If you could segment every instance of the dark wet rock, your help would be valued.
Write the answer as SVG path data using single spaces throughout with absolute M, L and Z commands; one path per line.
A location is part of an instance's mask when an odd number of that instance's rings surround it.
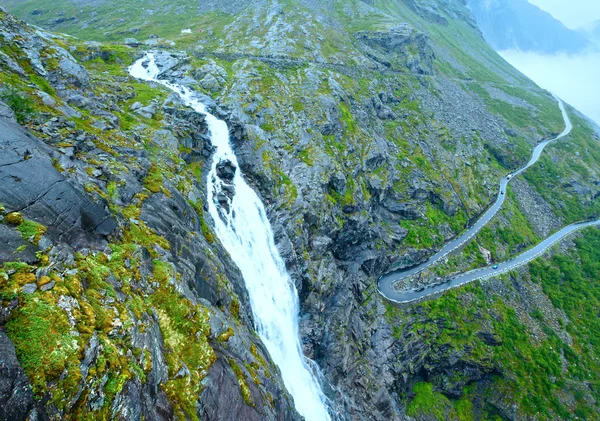
M 482 338 L 483 341 L 487 344 L 491 346 L 498 346 L 502 345 L 502 341 L 498 336 L 493 333 L 489 332 L 485 332 L 481 331 L 483 332 L 478 332 L 478 336 Z
M 159 69 L 161 73 L 158 77 L 165 77 L 168 73 L 176 68 L 181 63 L 182 59 L 185 59 L 185 54 L 178 54 L 160 50 L 158 51 L 153 51 L 155 59 L 155 62 Z
M 148 420 L 160 421 L 173 419 L 174 410 L 171 403 L 160 386 L 168 380 L 168 367 L 164 358 L 165 352 L 162 335 L 155 315 L 150 319 L 144 320 L 148 327 L 142 330 L 137 324 L 133 330 L 131 339 L 133 347 L 149 351 L 152 365 L 146 381 L 142 384 L 138 378 L 127 382 L 123 390 L 115 399 L 113 406 L 113 418 L 121 420 L 136 420 L 142 417 Z M 93 342 L 89 349 L 93 353 Z M 139 361 L 142 366 L 145 361 Z M 145 354 L 141 353 L 143 359 Z M 86 359 L 88 355 L 86 350 Z
M 170 135 L 166 135 L 164 130 L 159 131 L 170 139 L 171 135 L 177 138 L 179 144 L 190 151 L 184 153 L 182 157 L 189 163 L 199 159 L 205 159 L 211 156 L 214 151 L 205 120 L 205 115 L 190 109 L 183 109 L 171 107 L 162 107 L 167 117 L 167 120 L 170 124 Z M 169 140 L 169 146 L 173 147 L 174 143 Z
M 3 330 L 0 328 L 0 420 L 5 421 L 25 421 L 33 407 L 33 397 L 30 383 L 17 359 L 14 346 Z
M 245 125 L 235 120 L 231 120 L 228 122 L 230 142 L 234 145 L 244 141 L 247 136 L 247 130 Z
M 200 396 L 197 412 L 200 419 L 229 421 L 246 420 L 279 420 L 283 421 L 301 419 L 295 411 L 290 409 L 290 403 L 285 397 L 278 393 L 273 396 L 274 409 L 269 409 L 261 404 L 263 399 L 253 382 L 248 381 L 251 402 L 255 402 L 255 406 L 251 406 L 238 397 L 240 388 L 237 377 L 232 368 L 227 362 L 227 358 L 220 358 L 210 367 L 208 377 L 203 380 L 202 392 Z M 262 411 L 268 409 L 268 414 Z M 273 385 L 267 385 L 270 389 Z
M 335 173 L 337 174 L 332 174 L 329 181 L 329 185 L 333 190 L 341 195 L 344 195 L 346 190 L 346 179 L 344 175 L 340 173 Z
M 218 276 L 205 252 L 209 245 L 203 236 L 195 237 L 190 240 L 188 235 L 190 231 L 202 232 L 199 223 L 196 213 L 186 200 L 175 190 L 171 199 L 163 194 L 156 194 L 145 200 L 142 209 L 141 218 L 148 226 L 167 239 L 171 245 L 171 260 L 176 265 L 178 273 L 182 273 L 182 280 L 190 291 L 194 291 L 199 297 L 204 298 L 215 305 L 224 302 L 228 302 L 232 299 L 227 292 L 219 288 Z M 227 275 L 244 305 L 248 303 L 247 293 L 241 275 L 224 250 L 219 248 L 219 259 L 225 263 L 222 268 Z M 244 311 L 241 317 L 250 318 L 249 314 Z M 190 294 L 189 299 L 195 299 Z M 246 310 L 250 307 L 242 307 Z
M 191 109 L 185 109 L 170 107 L 163 107 L 163 111 L 174 119 L 184 121 L 190 124 L 194 127 L 197 132 L 204 133 L 206 132 L 206 126 L 204 123 L 206 116 Z
M 57 283 L 53 281 L 51 282 L 50 282 L 41 286 L 40 289 L 42 291 L 48 291 L 52 289 L 53 289 L 56 284 Z
M 401 269 L 413 266 L 422 262 L 426 260 L 431 253 L 425 249 L 418 250 L 414 249 L 409 249 L 405 254 L 396 259 L 392 265 L 394 269 Z
M 216 167 L 218 177 L 230 184 L 232 183 L 237 169 L 230 160 L 225 160 L 218 163 Z
M 104 205 L 92 201 L 87 194 L 67 180 L 53 166 L 48 147 L 15 124 L 4 119 L 0 119 L 0 200 L 8 209 L 22 212 L 24 216 L 40 223 L 48 228 L 48 234 L 67 239 L 74 244 L 85 244 L 94 241 L 113 232 L 117 226 Z
M 59 64 L 59 68 L 60 76 L 62 80 L 80 88 L 84 88 L 89 86 L 90 82 L 89 75 L 83 66 L 76 62 L 74 58 L 67 53 L 60 59 Z M 52 80 L 52 77 L 49 78 Z
M 143 418 L 149 421 L 168 421 L 173 419 L 174 415 L 173 409 L 165 394 L 161 391 L 158 395 L 152 396 L 148 386 L 135 377 L 134 379 L 126 382 L 121 392 L 114 398 L 112 409 L 112 419 L 122 421 L 135 421 Z
M 127 38 L 124 40 L 124 44 L 128 46 L 135 47 L 136 47 L 140 46 L 140 42 L 137 39 L 133 38 Z
M 16 309 L 18 305 L 18 299 L 14 299 L 10 300 L 6 300 L 1 303 L 0 304 L 0 326 L 3 326 L 5 324 L 12 313 L 14 309 Z
M 22 292 L 25 294 L 33 294 L 37 289 L 37 285 L 34 283 L 28 283 L 30 284 L 26 284 L 21 288 L 21 292 Z
M 391 198 L 386 198 L 382 204 L 386 209 L 393 213 L 397 214 L 403 218 L 411 220 L 417 219 L 421 217 L 421 213 L 414 206 L 409 203 L 405 203 L 399 202 Z
M 28 263 L 33 263 L 37 261 L 36 253 L 38 249 L 30 243 L 24 240 L 20 234 L 16 230 L 5 225 L 0 225 L 0 244 L 3 244 L 0 248 L 0 263 L 14 261 L 22 261 Z

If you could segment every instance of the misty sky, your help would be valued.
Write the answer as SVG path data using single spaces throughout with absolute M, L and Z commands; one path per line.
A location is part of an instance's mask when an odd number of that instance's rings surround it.
M 574 29 L 585 25 L 600 19 L 600 0 L 527 0 L 531 3 L 534 4 L 553 15 L 556 19 L 560 20 L 569 28 Z
M 597 71 L 600 67 L 600 54 L 594 53 L 575 55 L 560 54 L 556 55 L 542 55 L 534 53 L 518 51 L 504 51 L 499 53 L 508 61 L 540 86 L 556 94 L 595 121 L 600 126 L 600 84 L 598 80 Z
M 523 73 L 533 80 L 540 86 L 556 94 L 595 121 L 600 127 L 600 80 L 597 73 L 600 68 L 600 53 L 595 50 L 573 55 L 563 54 L 540 54 L 532 52 L 510 50 L 499 52 L 503 57 Z M 570 28 L 578 28 L 600 19 L 600 0 L 527 0 L 531 3 L 550 13 Z

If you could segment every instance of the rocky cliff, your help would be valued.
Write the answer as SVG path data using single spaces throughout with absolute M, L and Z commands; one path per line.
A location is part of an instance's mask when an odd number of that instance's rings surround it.
M 277 244 L 301 296 L 303 350 L 323 369 L 326 391 L 343 419 L 592 419 L 598 412 L 597 332 L 594 322 L 576 310 L 582 289 L 592 292 L 586 305 L 597 303 L 592 232 L 562 247 L 553 258 L 494 280 L 460 289 L 428 302 L 397 308 L 378 295 L 375 280 L 392 267 L 409 266 L 424 259 L 483 212 L 496 195 L 498 179 L 527 160 L 533 144 L 561 130 L 562 120 L 553 98 L 509 66 L 484 43 L 462 1 L 304 1 L 252 1 L 185 3 L 156 1 L 141 15 L 123 4 L 117 17 L 113 3 L 66 5 L 61 14 L 39 2 L 7 2 L 26 19 L 94 41 L 126 41 L 131 47 L 52 36 L 26 27 L 4 14 L 28 45 L 3 47 L 3 82 L 29 95 L 36 113 L 22 117 L 32 133 L 30 153 L 85 200 L 64 215 L 47 208 L 48 215 L 74 220 L 79 243 L 61 239 L 62 230 L 15 205 L 6 207 L 6 229 L 20 255 L 5 262 L 6 332 L 32 385 L 36 408 L 52 417 L 103 414 L 143 414 L 147 417 L 221 419 L 293 417 L 290 400 L 259 341 L 252 334 L 251 314 L 239 273 L 220 247 L 204 214 L 205 184 L 202 174 L 212 149 L 200 117 L 186 110 L 163 90 L 131 81 L 123 70 L 144 49 L 161 48 L 166 77 L 200 91 L 213 112 L 229 122 L 231 139 L 242 170 L 267 205 Z M 575 126 L 572 136 L 549 148 L 540 162 L 510 189 L 504 209 L 474 242 L 414 284 L 512 256 L 567 223 L 599 214 L 600 158 L 593 129 L 571 109 Z M 61 326 L 37 326 L 24 336 L 18 328 L 51 313 Z M 41 343 L 37 358 L 25 358 L 27 343 Z M 50 328 L 58 333 L 43 343 L 36 334 Z M 43 232 L 23 238 L 33 220 Z M 52 43 L 57 53 L 43 53 L 38 44 Z M 93 209 L 94 224 L 83 218 L 81 209 Z M 58 357 L 57 366 L 45 364 L 48 354 Z M 68 54 L 68 66 L 57 60 L 61 50 Z M 184 339 L 197 338 L 193 352 Z M 37 376 L 42 365 L 53 369 Z
M 183 107 L 161 90 L 133 83 L 124 69 L 135 56 L 131 51 L 116 50 L 52 35 L 26 26 L 1 10 L 2 96 L 21 116 L 19 125 L 12 110 L 1 102 L 0 168 L 2 213 L 1 289 L 2 309 L 0 393 L 2 419 L 86 419 L 91 416 L 109 419 L 293 419 L 298 417 L 277 370 L 252 328 L 252 319 L 242 278 L 202 218 L 203 188 L 202 171 L 212 151 L 203 116 Z M 113 74 L 105 73 L 105 64 L 120 68 Z

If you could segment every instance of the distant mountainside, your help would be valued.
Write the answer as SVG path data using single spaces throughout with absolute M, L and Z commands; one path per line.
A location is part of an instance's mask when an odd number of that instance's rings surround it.
M 579 29 L 578 31 L 589 39 L 596 44 L 600 45 L 600 19 L 596 21 Z
M 525 51 L 533 51 L 542 53 L 577 52 L 589 47 L 590 43 L 586 36 L 579 32 L 568 29 L 551 15 L 525 0 L 468 0 L 467 2 L 485 38 L 496 50 L 517 49 Z

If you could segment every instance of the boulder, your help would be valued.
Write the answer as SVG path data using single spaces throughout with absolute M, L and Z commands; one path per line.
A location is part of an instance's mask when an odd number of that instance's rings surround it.
M 124 40 L 124 44 L 128 46 L 134 47 L 138 47 L 140 44 L 140 43 L 137 39 L 133 38 L 127 38 Z
M 235 174 L 237 168 L 233 164 L 230 160 L 225 160 L 218 163 L 216 167 L 218 177 L 230 184 L 232 183 L 234 178 Z
M 369 55 L 387 67 L 391 67 L 395 65 L 406 67 L 413 73 L 430 75 L 434 75 L 434 63 L 435 55 L 429 41 L 429 37 L 426 33 L 418 31 L 413 27 L 405 23 L 394 27 L 387 31 L 360 31 L 355 34 L 357 38 L 364 48 L 368 50 Z
M 0 119 L 9 120 L 9 121 L 16 122 L 16 118 L 14 113 L 12 109 L 7 105 L 4 102 L 0 101 Z

